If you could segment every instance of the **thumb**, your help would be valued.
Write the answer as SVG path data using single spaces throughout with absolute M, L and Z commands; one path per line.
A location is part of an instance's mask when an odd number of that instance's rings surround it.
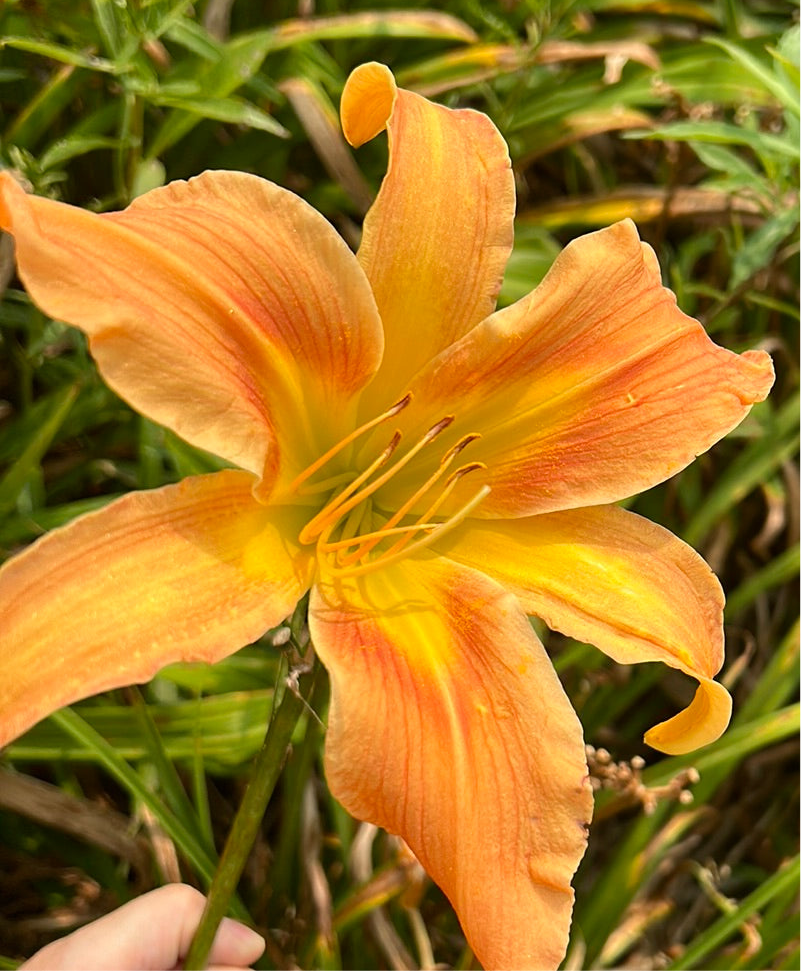
M 247 968 L 260 957 L 265 948 L 265 942 L 261 935 L 240 922 L 227 917 L 222 920 L 215 937 L 208 960 L 208 971 L 236 971 Z M 191 942 L 190 938 L 180 959 L 185 957 Z M 192 937 L 196 927 L 192 930 Z
M 49 945 L 35 954 L 20 970 L 95 971 L 102 969 L 109 971 L 167 971 L 181 964 L 188 950 L 205 906 L 205 897 L 198 891 L 184 884 L 171 884 L 146 894 L 66 937 Z M 220 925 L 209 956 L 209 964 L 213 967 L 245 968 L 259 957 L 264 948 L 264 941 L 257 933 L 236 921 L 225 918 Z

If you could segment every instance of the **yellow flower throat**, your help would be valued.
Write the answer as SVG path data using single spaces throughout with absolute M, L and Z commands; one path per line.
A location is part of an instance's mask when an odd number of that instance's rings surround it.
M 401 433 L 397 430 L 378 457 L 358 473 L 347 472 L 311 483 L 310 479 L 344 449 L 370 430 L 393 417 L 408 406 L 412 394 L 407 394 L 386 411 L 353 431 L 305 469 L 291 484 L 290 491 L 302 496 L 331 493 L 324 505 L 305 525 L 299 535 L 299 542 L 305 545 L 316 544 L 319 562 L 325 562 L 330 573 L 340 576 L 360 575 L 393 563 L 427 546 L 462 522 L 491 490 L 486 484 L 465 504 L 445 519 L 434 519 L 462 476 L 487 466 L 481 462 L 467 463 L 446 474 L 464 448 L 481 436 L 477 433 L 466 434 L 444 453 L 436 469 L 377 529 L 373 529 L 373 495 L 453 423 L 454 416 L 445 416 L 429 428 L 418 441 L 395 461 L 391 462 L 401 442 Z M 437 486 L 441 486 L 423 513 L 411 523 L 404 523 L 414 507 Z

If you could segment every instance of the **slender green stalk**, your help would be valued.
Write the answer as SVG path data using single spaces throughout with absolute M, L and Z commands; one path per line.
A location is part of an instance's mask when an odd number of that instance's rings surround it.
M 198 971 L 205 967 L 217 929 L 228 908 L 256 836 L 267 805 L 280 775 L 287 749 L 297 722 L 307 705 L 306 698 L 312 689 L 316 665 L 299 678 L 297 689 L 286 690 L 271 720 L 262 749 L 256 759 L 252 777 L 233 823 L 218 867 L 209 890 L 207 903 L 184 965 L 186 971 Z

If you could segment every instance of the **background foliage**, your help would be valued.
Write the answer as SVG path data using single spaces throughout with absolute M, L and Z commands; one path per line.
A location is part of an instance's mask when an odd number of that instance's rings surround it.
M 798 231 L 799 83 L 797 6 L 781 0 L 453 0 L 432 5 L 300 0 L 7 0 L 0 8 L 0 164 L 15 169 L 36 191 L 99 210 L 120 207 L 145 189 L 213 167 L 254 171 L 306 197 L 356 246 L 361 220 L 385 168 L 381 139 L 354 154 L 339 136 L 336 108 L 345 77 L 354 65 L 373 58 L 391 65 L 401 84 L 451 105 L 472 105 L 492 116 L 511 146 L 519 194 L 516 243 L 501 298 L 508 303 L 535 286 L 562 245 L 575 235 L 630 215 L 653 245 L 683 309 L 699 317 L 718 342 L 736 351 L 761 345 L 773 354 L 778 377 L 774 392 L 736 432 L 680 475 L 630 504 L 698 547 L 721 577 L 728 593 L 726 684 L 736 697 L 734 725 L 719 742 L 690 757 L 662 758 L 642 745 L 642 730 L 685 704 L 690 687 L 680 675 L 652 665 L 624 670 L 587 646 L 547 634 L 547 645 L 586 729 L 598 798 L 589 851 L 580 871 L 568 968 L 798 968 L 798 707 Z M 180 878 L 206 887 L 287 670 L 286 629 L 214 667 L 175 666 L 144 687 L 94 698 L 39 725 L 0 756 L 0 967 L 9 967 L 56 935 L 161 882 Z M 327 793 L 321 768 L 322 724 L 309 714 L 295 730 L 294 745 L 232 909 L 268 934 L 267 967 L 471 967 L 472 959 L 446 901 L 392 839 L 350 819 Z M 99 381 L 80 334 L 40 315 L 17 286 L 7 239 L 0 250 L 0 287 L 8 286 L 0 314 L 0 550 L 6 556 L 45 531 L 132 488 L 148 488 L 214 467 L 210 459 L 128 409 Z M 310 705 L 324 717 L 327 687 L 317 684 Z

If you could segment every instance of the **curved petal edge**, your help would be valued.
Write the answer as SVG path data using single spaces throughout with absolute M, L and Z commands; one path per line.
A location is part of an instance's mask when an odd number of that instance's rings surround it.
M 493 122 L 485 115 L 470 109 L 450 109 L 396 86 L 392 73 L 383 65 L 372 63 L 356 68 L 346 84 L 341 101 L 342 129 L 355 146 L 387 129 L 389 164 L 377 196 L 365 218 L 358 258 L 371 285 L 384 327 L 385 353 L 381 367 L 363 393 L 363 414 L 379 411 L 404 394 L 414 374 L 437 354 L 469 331 L 494 310 L 512 244 L 515 203 L 514 181 L 507 146 Z

